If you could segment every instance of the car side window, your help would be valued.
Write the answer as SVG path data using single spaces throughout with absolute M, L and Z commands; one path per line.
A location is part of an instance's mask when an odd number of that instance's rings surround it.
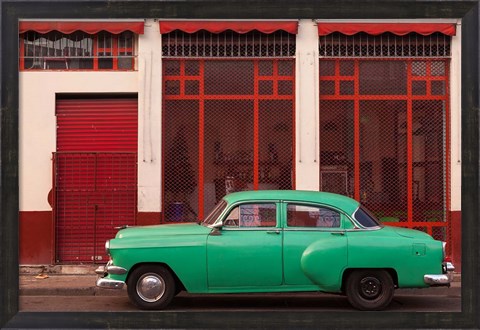
M 251 204 L 243 204 L 233 208 L 223 222 L 224 227 L 231 228 L 241 228 L 264 227 L 276 227 L 276 205 L 273 203 L 253 203 Z
M 287 207 L 287 223 L 288 227 L 302 227 L 339 228 L 341 215 L 336 211 L 330 208 L 304 205 L 289 204 Z

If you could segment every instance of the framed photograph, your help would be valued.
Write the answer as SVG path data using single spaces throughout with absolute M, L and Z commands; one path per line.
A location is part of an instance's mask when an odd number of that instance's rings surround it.
M 390 328 L 394 324 L 403 328 L 479 328 L 480 293 L 479 266 L 479 122 L 479 36 L 480 0 L 427 1 L 405 0 L 378 1 L 280 0 L 194 0 L 108 1 L 72 0 L 44 1 L 1 1 L 1 54 L 0 203 L 0 328 L 183 328 Z M 455 99 L 458 117 L 456 166 L 461 167 L 454 189 L 462 194 L 457 203 L 462 215 L 455 218 L 461 244 L 462 312 L 428 312 L 406 313 L 372 312 L 329 312 L 282 310 L 267 313 L 259 310 L 204 311 L 110 312 L 28 312 L 19 309 L 19 266 L 25 244 L 19 234 L 26 225 L 20 217 L 26 202 L 32 212 L 50 207 L 57 196 L 44 188 L 53 182 L 51 166 L 58 166 L 59 146 L 63 144 L 75 149 L 77 136 L 65 134 L 58 140 L 57 122 L 35 111 L 39 102 L 49 102 L 58 113 L 71 106 L 71 96 L 79 91 L 64 88 L 62 79 L 50 79 L 56 91 L 44 96 L 38 90 L 42 84 L 35 80 L 50 71 L 68 72 L 69 79 L 78 79 L 75 86 L 86 86 L 85 74 L 123 72 L 129 79 L 108 87 L 111 98 L 99 97 L 95 92 L 74 101 L 88 104 L 101 102 L 104 109 L 127 109 L 121 115 L 129 121 L 141 106 L 142 115 L 134 124 L 143 127 L 142 135 L 122 132 L 122 149 L 109 162 L 129 164 L 118 171 L 128 183 L 139 166 L 144 170 L 139 178 L 146 188 L 150 182 L 163 180 L 160 167 L 151 166 L 168 152 L 162 149 L 162 137 L 174 140 L 175 134 L 160 136 L 162 114 L 151 110 L 143 101 L 148 100 L 164 104 L 159 92 L 143 93 L 140 100 L 137 89 L 143 88 L 157 78 L 144 67 L 154 57 L 160 58 L 177 48 L 149 49 L 136 53 L 138 42 L 134 36 L 142 33 L 147 21 L 155 45 L 161 45 L 159 20 L 169 22 L 185 22 L 181 28 L 190 31 L 189 21 L 202 22 L 216 33 L 210 22 L 225 21 L 223 29 L 232 29 L 228 22 L 264 21 L 261 28 L 269 31 L 271 22 L 289 21 L 280 28 L 294 35 L 290 22 L 305 22 L 313 38 L 329 31 L 316 31 L 318 21 L 343 24 L 352 22 L 389 24 L 401 21 L 428 23 L 446 20 L 461 28 L 461 38 L 456 39 L 455 75 L 450 83 L 457 88 Z M 241 132 L 253 132 L 250 138 L 255 144 L 253 162 L 258 161 L 253 176 L 258 188 L 260 173 L 259 152 L 268 153 L 268 143 L 275 143 L 274 157 L 289 162 L 292 153 L 297 169 L 286 168 L 287 177 L 298 188 L 308 187 L 311 178 L 300 173 L 319 167 L 314 177 L 319 188 L 323 185 L 341 193 L 351 193 L 347 173 L 334 171 L 321 173 L 318 159 L 320 140 L 318 116 L 319 99 L 302 104 L 302 97 L 320 90 L 330 96 L 351 95 L 358 89 L 349 77 L 353 67 L 317 67 L 322 45 L 314 53 L 290 52 L 292 44 L 282 39 L 282 47 L 274 43 L 269 49 L 256 38 L 253 47 L 245 50 L 263 56 L 272 50 L 287 58 L 263 66 L 257 63 L 251 69 L 243 60 L 240 70 L 226 64 L 228 87 L 220 86 L 209 100 L 202 100 L 204 105 L 214 101 L 222 94 L 234 95 L 236 101 L 243 95 L 236 95 L 238 77 L 253 77 L 260 81 L 257 88 L 245 88 L 255 101 L 230 102 L 233 108 L 244 109 L 245 104 L 253 104 L 252 130 L 238 117 Z M 192 106 L 187 101 L 201 95 L 200 68 L 172 62 L 164 69 L 168 78 L 163 92 L 170 93 L 171 104 L 183 104 L 172 111 L 170 116 L 195 133 L 192 145 L 201 145 L 207 136 L 197 121 L 181 110 Z M 172 202 L 188 202 L 195 214 L 205 215 L 204 190 L 201 185 L 215 187 L 215 172 L 202 167 L 208 158 L 218 161 L 218 143 L 198 158 L 184 148 L 175 154 L 188 159 L 187 165 L 180 164 L 185 187 L 171 185 Z M 414 81 L 412 90 L 434 99 L 450 87 L 429 69 L 438 63 L 430 63 L 425 72 L 430 74 L 425 81 Z M 281 117 L 295 128 L 306 127 L 298 136 L 287 130 L 274 133 L 262 148 L 260 130 Z M 333 141 L 342 128 L 355 120 L 360 125 L 373 123 L 373 119 L 352 113 L 344 125 L 327 125 L 325 132 Z M 310 83 L 297 82 L 299 62 L 321 72 L 325 78 L 314 77 Z M 160 217 L 164 194 L 158 187 L 146 190 L 156 217 Z M 76 255 L 47 249 L 41 260 L 71 262 Z M 44 36 L 52 31 L 44 22 L 54 22 L 65 38 L 27 36 L 24 31 L 33 31 Z M 52 228 L 33 240 L 37 245 L 56 244 Z M 393 115 L 391 129 L 404 133 L 409 126 L 403 123 L 403 112 Z M 200 123 L 210 123 L 211 142 L 217 141 L 215 119 L 200 116 Z M 105 260 L 96 247 L 80 256 L 86 260 Z M 38 214 L 38 220 L 50 223 L 63 221 L 49 212 Z M 104 196 L 93 202 L 91 193 L 85 196 L 97 209 L 110 203 Z M 136 203 L 117 202 L 129 212 L 135 212 L 144 205 Z M 49 153 L 29 146 L 37 141 L 47 141 Z M 136 148 L 141 145 L 141 157 L 131 159 L 130 147 Z M 38 175 L 37 157 L 43 157 L 44 175 Z M 101 140 L 107 142 L 85 147 L 101 152 L 109 140 Z M 411 187 L 415 187 L 413 170 L 406 177 Z M 151 222 L 147 211 L 138 220 L 145 224 Z M 279 144 L 286 139 L 294 139 L 293 148 Z M 382 171 L 381 160 L 372 166 L 373 173 Z M 359 140 L 360 132 L 353 129 L 348 137 Z M 190 73 L 191 77 L 178 79 L 177 71 Z M 88 30 L 87 21 L 97 21 L 96 29 Z M 393 90 L 399 86 L 392 78 L 387 88 Z M 71 30 L 71 21 L 84 24 Z M 412 125 L 412 116 L 407 113 L 404 120 Z M 28 172 L 23 169 L 27 163 L 36 170 Z M 343 105 L 341 96 L 331 104 Z M 136 75 L 137 70 L 143 74 L 141 84 Z M 109 188 L 118 192 L 123 183 Z M 26 71 L 35 79 L 24 80 Z M 385 172 L 390 172 L 389 162 L 384 163 Z M 394 76 L 400 68 L 396 66 L 390 74 Z M 27 201 L 21 193 L 31 192 Z M 311 112 L 301 112 L 310 107 L 317 107 Z M 409 72 L 423 72 L 420 66 Z M 69 125 L 67 117 L 60 125 Z M 418 198 L 426 196 L 421 189 Z M 267 104 L 261 112 L 262 100 Z M 268 114 L 272 108 L 280 112 Z M 404 142 L 412 144 L 411 136 Z M 364 102 L 360 96 L 354 102 Z M 303 67 L 301 74 L 310 72 Z M 35 224 L 37 217 L 27 224 Z M 379 85 L 375 78 L 370 83 Z M 221 134 L 232 134 L 230 129 Z

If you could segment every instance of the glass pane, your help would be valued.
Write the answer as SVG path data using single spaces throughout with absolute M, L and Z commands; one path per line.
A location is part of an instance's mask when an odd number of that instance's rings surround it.
M 197 172 L 198 168 L 198 101 L 192 100 L 166 100 L 165 103 L 163 122 L 170 128 L 163 131 L 164 147 L 164 159 L 163 176 L 164 180 L 163 185 L 165 195 L 164 198 L 164 217 L 165 221 L 196 221 L 198 217 L 198 207 L 197 203 L 198 193 L 198 176 Z
M 245 204 L 239 206 L 232 210 L 225 220 L 225 224 L 231 226 L 237 226 L 241 228 L 262 227 L 276 227 L 276 204 Z
M 259 189 L 293 189 L 292 165 L 293 125 L 294 102 L 289 100 L 266 100 L 260 101 L 259 120 L 259 156 L 260 160 L 259 169 Z
M 325 228 L 336 228 L 340 227 L 340 221 L 341 217 L 339 213 L 331 209 L 323 207 L 316 207 L 312 206 L 300 205 L 289 204 L 287 207 L 287 225 L 290 227 L 302 227 Z
M 426 101 L 413 101 L 413 143 L 412 147 L 413 159 L 413 198 L 416 215 L 421 217 L 413 220 L 422 221 L 444 221 L 446 215 L 445 213 L 444 202 L 446 198 L 446 184 L 445 169 L 443 163 L 446 142 L 445 133 L 445 101 L 424 100 Z
M 354 136 L 354 126 L 353 122 L 354 106 L 354 101 L 326 100 L 321 100 L 320 105 L 320 141 L 322 141 L 320 148 L 320 164 L 321 168 L 320 177 L 321 191 L 331 192 L 351 196 L 353 196 L 353 170 L 354 158 L 353 154 Z
M 249 100 L 206 100 L 205 105 L 205 116 L 204 135 L 205 147 L 204 152 L 205 210 L 209 210 L 216 201 L 229 193 L 253 188 L 253 117 L 254 102 Z
M 384 217 L 395 217 L 402 221 L 406 221 L 407 197 L 407 191 L 406 187 L 407 177 L 406 157 L 407 153 L 405 116 L 407 109 L 407 101 L 360 101 L 360 144 L 361 148 L 360 161 L 361 180 L 360 182 L 361 200 L 365 206 L 375 214 L 382 212 Z
M 405 61 L 377 61 L 360 61 L 360 74 L 359 78 L 360 90 L 361 95 L 407 95 L 407 66 Z
M 253 61 L 205 61 L 205 95 L 254 95 L 254 68 Z

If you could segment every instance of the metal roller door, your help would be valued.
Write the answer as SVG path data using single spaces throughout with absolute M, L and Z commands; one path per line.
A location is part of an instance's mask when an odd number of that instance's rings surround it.
M 56 108 L 57 124 L 57 151 L 54 155 L 54 181 L 55 203 L 54 208 L 56 224 L 56 262 L 67 263 L 102 262 L 106 257 L 104 250 L 104 242 L 115 235 L 118 226 L 135 224 L 137 191 L 137 99 L 65 99 L 57 100 Z

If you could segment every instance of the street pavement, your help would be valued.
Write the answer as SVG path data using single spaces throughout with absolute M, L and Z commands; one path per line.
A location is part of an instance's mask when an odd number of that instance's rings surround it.
M 51 295 L 62 296 L 113 296 L 126 295 L 126 286 L 122 290 L 112 289 L 105 289 L 96 287 L 96 282 L 97 276 L 94 271 L 96 267 L 88 266 L 79 266 L 56 269 L 47 269 L 43 268 L 38 272 L 39 269 L 28 267 L 20 267 L 19 290 L 19 295 L 38 296 L 47 296 Z M 398 289 L 395 294 L 407 294 L 461 296 L 461 279 L 460 274 L 455 274 L 453 283 L 450 288 L 446 287 L 435 287 L 424 289 Z

